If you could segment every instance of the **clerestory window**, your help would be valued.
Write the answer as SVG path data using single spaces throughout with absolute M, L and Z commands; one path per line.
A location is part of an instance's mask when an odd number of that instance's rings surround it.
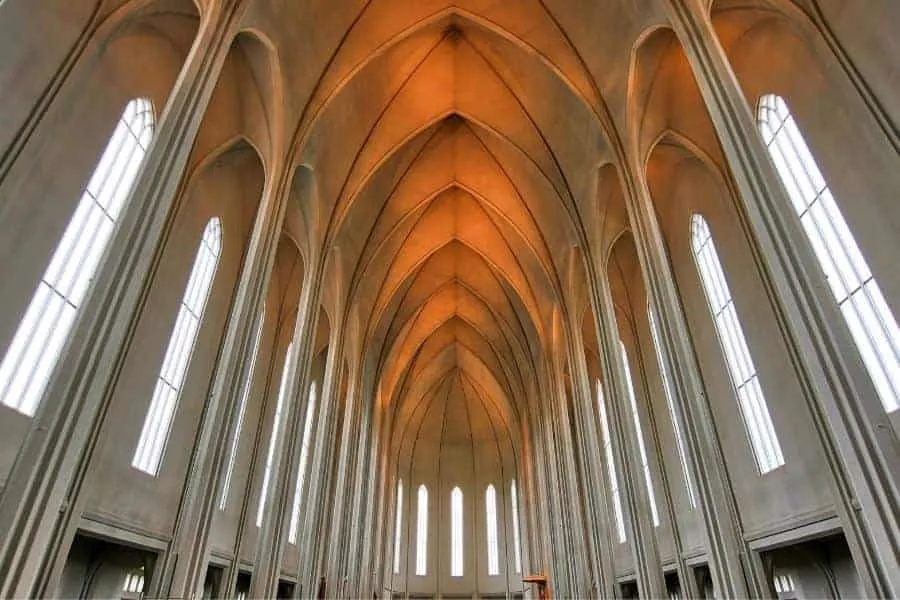
M 155 119 L 150 100 L 138 97 L 127 104 L 111 136 L 39 283 L 0 365 L 0 402 L 28 416 L 34 415 L 63 347 L 67 341 L 79 310 L 110 242 L 154 133 Z
M 214 217 L 209 220 L 204 230 L 159 374 L 153 395 L 132 462 L 132 466 L 154 476 L 158 474 L 165 448 L 174 418 L 175 412 L 203 317 L 204 310 L 212 287 L 222 248 L 222 231 L 219 218 Z
M 736 390 L 741 413 L 759 471 L 762 475 L 784 464 L 784 459 L 758 376 L 735 306 L 708 224 L 702 216 L 694 214 L 691 219 L 691 229 L 692 247 L 705 293 L 710 307 L 733 385 Z
M 824 272 L 829 285 L 886 411 L 891 412 L 900 407 L 900 328 L 882 293 L 880 288 L 859 247 L 784 99 L 771 93 L 760 98 L 758 108 L 758 127 L 820 266 Z

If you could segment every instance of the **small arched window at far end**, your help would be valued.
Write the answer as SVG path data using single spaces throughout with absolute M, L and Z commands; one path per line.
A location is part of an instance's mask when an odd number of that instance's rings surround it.
M 417 512 L 416 563 L 416 576 L 427 576 L 427 554 L 428 532 L 428 490 L 423 484 L 418 487 L 417 502 Z
M 456 577 L 462 577 L 464 573 L 463 562 L 463 546 L 464 542 L 463 535 L 463 493 L 459 487 L 454 487 L 451 493 L 451 576 Z
M 760 98 L 758 109 L 758 124 L 761 134 L 807 237 L 886 411 L 891 412 L 900 408 L 900 329 L 882 294 L 881 290 L 786 103 L 781 97 L 770 94 Z

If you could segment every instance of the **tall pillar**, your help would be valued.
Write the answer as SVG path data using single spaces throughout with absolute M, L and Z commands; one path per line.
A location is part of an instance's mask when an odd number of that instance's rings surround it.
M 344 400 L 340 395 L 343 371 L 341 364 L 343 348 L 342 322 L 336 322 L 331 332 L 317 425 L 314 429 L 313 449 L 310 456 L 309 479 L 309 490 L 304 499 L 304 514 L 298 537 L 299 563 L 300 567 L 298 577 L 303 597 L 315 597 L 320 577 L 325 574 L 320 570 L 323 538 L 321 530 L 326 508 L 328 485 L 331 473 L 333 445 L 335 441 L 340 405 Z M 328 581 L 327 585 L 332 586 L 336 583 Z
M 690 477 L 695 483 L 706 539 L 710 571 L 718 593 L 725 597 L 767 596 L 768 587 L 763 575 L 750 559 L 751 551 L 744 540 L 738 512 L 731 491 L 731 484 L 702 379 L 665 245 L 644 175 L 622 169 L 621 177 L 627 210 L 645 285 L 656 318 L 661 354 L 665 363 L 659 366 L 669 375 L 675 415 L 686 442 L 686 459 Z M 640 162 L 636 158 L 633 162 L 636 170 Z
M 304 276 L 293 337 L 293 350 L 285 367 L 287 373 L 285 395 L 284 416 L 272 434 L 278 441 L 273 451 L 270 475 L 269 502 L 263 513 L 263 521 L 259 531 L 255 566 L 250 597 L 257 598 L 276 598 L 285 537 L 289 523 L 295 486 L 290 485 L 296 473 L 302 441 L 302 437 L 309 399 L 308 388 L 319 314 L 321 291 L 323 257 L 315 254 Z
M 238 25 L 244 4 L 243 0 L 223 0 L 209 5 L 194 43 L 158 123 L 156 136 L 138 175 L 126 209 L 76 325 L 64 355 L 59 361 L 7 481 L 0 503 L 0 597 L 20 597 L 53 594 L 52 582 L 66 556 L 83 509 L 82 489 L 117 380 L 157 266 L 172 219 L 182 177 L 202 119 L 212 95 Z
M 374 397 L 368 403 L 368 409 L 365 418 L 365 439 L 361 445 L 366 451 L 365 458 L 358 463 L 357 474 L 356 497 L 354 501 L 354 523 L 359 523 L 350 541 L 350 548 L 355 552 L 350 564 L 350 572 L 357 582 L 350 589 L 352 597 L 368 597 L 372 592 L 372 580 L 374 560 L 373 545 L 375 536 L 373 531 L 376 508 L 380 503 L 377 493 L 377 479 L 379 468 L 380 439 L 373 433 L 378 431 L 378 420 L 374 405 Z
M 607 598 L 616 598 L 615 569 L 613 558 L 614 542 L 610 520 L 609 490 L 606 484 L 609 480 L 605 474 L 601 457 L 603 445 L 599 435 L 596 406 L 588 373 L 581 329 L 575 322 L 569 326 L 568 347 L 569 361 L 577 432 L 580 439 L 580 452 L 585 468 L 585 493 L 588 512 L 586 525 L 592 538 L 595 594 Z
M 560 450 L 557 446 L 554 433 L 558 426 L 554 402 L 556 392 L 549 381 L 544 385 L 543 404 L 538 408 L 543 449 L 544 467 L 546 473 L 545 496 L 548 506 L 549 519 L 551 526 L 550 541 L 552 549 L 552 563 L 551 583 L 556 595 L 563 597 L 575 597 L 577 590 L 573 570 L 573 562 L 575 558 L 570 538 L 568 514 L 565 508 L 571 497 L 565 492 L 565 482 L 559 462 Z M 552 379 L 553 375 L 548 373 L 547 379 Z
M 778 175 L 758 133 L 753 116 L 716 33 L 705 5 L 701 0 L 667 0 L 666 7 L 691 66 L 728 162 L 740 196 L 737 200 L 769 292 L 770 300 L 781 324 L 821 445 L 821 452 L 832 473 L 837 511 L 868 596 L 900 596 L 900 524 L 896 510 L 900 503 L 900 444 L 891 426 L 846 325 L 840 315 Z
M 589 548 L 585 538 L 589 533 L 585 525 L 582 512 L 581 495 L 581 488 L 575 464 L 575 454 L 568 408 L 568 396 L 565 387 L 560 356 L 554 367 L 554 393 L 549 397 L 553 400 L 552 412 L 552 432 L 556 449 L 553 455 L 558 459 L 562 486 L 559 491 L 565 490 L 560 506 L 561 511 L 566 510 L 563 522 L 567 531 L 571 554 L 566 558 L 572 571 L 571 591 L 575 595 L 581 597 L 589 596 L 591 589 L 592 565 L 589 556 Z
M 333 474 L 335 495 L 332 504 L 331 522 L 328 532 L 330 540 L 327 553 L 326 574 L 327 580 L 341 596 L 345 586 L 344 578 L 349 578 L 348 565 L 351 550 L 347 544 L 348 537 L 353 524 L 353 513 L 352 509 L 353 491 L 360 489 L 355 486 L 351 488 L 348 483 L 356 480 L 354 470 L 358 451 L 366 441 L 361 430 L 360 392 L 358 383 L 358 373 L 351 369 L 346 400 L 346 416 L 343 421 L 340 436 L 336 441 L 340 445 L 337 460 L 337 471 Z
M 648 493 L 641 480 L 643 469 L 639 454 L 635 428 L 629 425 L 626 405 L 628 392 L 624 369 L 628 367 L 622 354 L 610 284 L 605 269 L 602 273 L 594 274 L 595 283 L 592 287 L 592 302 L 594 309 L 600 316 L 600 322 L 596 323 L 601 349 L 601 358 L 604 374 L 605 404 L 611 440 L 612 453 L 622 492 L 623 515 L 631 546 L 640 596 L 644 598 L 666 597 L 664 577 L 651 515 Z

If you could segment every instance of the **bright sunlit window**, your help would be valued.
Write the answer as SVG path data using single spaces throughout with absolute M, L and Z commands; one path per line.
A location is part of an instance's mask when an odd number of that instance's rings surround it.
M 427 551 L 428 529 L 428 493 L 427 489 L 424 485 L 420 485 L 418 489 L 417 500 L 417 529 L 416 575 L 423 576 L 427 574 Z
M 253 379 L 265 317 L 265 311 L 264 306 L 260 313 L 255 330 L 250 368 L 243 388 L 239 410 L 231 443 L 225 478 L 218 508 L 223 511 L 227 506 L 228 494 L 235 464 L 242 426 L 247 404 L 252 386 Z
M 152 106 L 148 99 L 133 99 L 127 104 L 36 289 L 0 366 L 0 402 L 28 416 L 34 414 L 89 288 L 110 241 L 154 132 L 155 121 Z
M 884 408 L 890 413 L 900 407 L 900 329 L 861 251 L 785 101 L 777 95 L 765 95 L 759 100 L 758 123 L 761 134 L 826 278 L 876 388 Z
M 520 541 L 519 508 L 516 481 L 512 480 L 510 488 L 511 507 L 513 524 L 514 546 L 515 570 L 517 574 L 521 573 L 521 556 Z
M 691 219 L 692 247 L 705 293 L 712 313 L 733 385 L 737 392 L 740 410 L 760 473 L 764 474 L 784 464 L 784 458 L 760 383 L 758 375 L 738 317 L 733 299 L 708 224 L 702 216 L 694 214 Z
M 400 573 L 400 557 L 401 543 L 403 500 L 403 481 L 400 479 L 397 486 L 397 494 L 395 520 L 394 545 L 393 566 L 393 571 L 396 575 Z
M 219 218 L 214 217 L 206 224 L 160 371 L 154 392 L 132 463 L 133 467 L 152 475 L 157 475 L 174 418 L 176 408 L 202 320 L 207 300 L 212 287 L 222 247 L 222 231 Z
M 612 450 L 612 444 L 609 424 L 605 404 L 605 398 L 601 382 L 597 380 L 596 386 L 597 390 L 597 402 L 599 411 L 604 454 L 610 482 L 610 491 L 612 498 L 617 537 L 619 543 L 625 543 L 626 535 L 621 497 L 618 481 L 616 467 Z
M 262 485 L 259 502 L 257 507 L 256 524 L 257 528 L 261 526 L 266 505 L 269 485 L 275 449 L 277 445 L 278 431 L 288 385 L 288 373 L 294 346 L 292 341 L 288 346 L 283 367 L 275 413 L 270 438 Z
M 463 546 L 464 542 L 463 535 L 463 494 L 459 487 L 454 487 L 451 493 L 451 576 L 458 577 L 462 577 L 464 572 L 463 561 Z
M 496 491 L 493 485 L 489 485 L 486 490 L 485 497 L 485 505 L 488 571 L 488 575 L 499 575 L 499 570 L 498 527 L 497 518 L 497 506 Z
M 317 383 L 313 380 L 310 385 L 307 408 L 301 445 L 301 453 L 299 459 L 289 533 L 289 543 L 296 544 L 298 534 L 300 515 L 301 499 L 305 483 L 306 470 L 311 443 L 313 421 L 317 402 Z
M 671 421 L 672 421 L 683 479 L 688 496 L 689 504 L 692 509 L 696 507 L 696 499 L 693 484 L 689 474 L 683 436 L 676 415 L 672 387 L 662 352 L 657 325 L 654 312 L 648 305 L 648 314 L 652 337 L 663 383 L 664 392 Z

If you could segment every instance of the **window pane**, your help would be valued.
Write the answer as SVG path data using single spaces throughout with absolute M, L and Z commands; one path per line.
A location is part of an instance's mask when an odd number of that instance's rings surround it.
M 293 351 L 293 340 L 288 346 L 285 357 L 280 384 L 279 391 L 270 439 L 259 502 L 257 507 L 256 524 L 257 528 L 261 526 L 265 509 L 271 472 L 275 449 L 277 445 L 279 426 L 287 388 L 289 367 Z
M 759 471 L 764 474 L 784 464 L 783 454 L 768 409 L 759 380 L 736 310 L 708 224 L 702 216 L 695 214 L 691 218 L 692 247 L 702 282 L 714 319 L 719 338 L 722 345 L 732 382 L 736 390 L 741 414 Z
M 63 234 L 0 365 L 0 402 L 29 416 L 33 415 L 68 337 L 78 312 L 114 232 L 117 220 L 127 198 L 152 136 L 155 123 L 150 101 L 142 98 L 130 101 L 123 112 Z
M 463 495 L 459 487 L 454 487 L 451 493 L 451 576 L 458 577 L 462 577 L 464 572 L 463 563 Z
M 814 158 L 787 105 L 781 97 L 769 94 L 760 99 L 758 110 L 759 129 L 810 243 L 849 328 L 886 411 L 891 412 L 900 407 L 900 328 L 883 298 L 879 287 L 847 223 L 837 205 Z
M 428 510 L 428 493 L 425 485 L 420 485 L 418 489 L 417 508 L 417 542 L 416 565 L 416 575 L 423 576 L 427 574 L 427 564 Z
M 243 388 L 239 410 L 231 443 L 225 478 L 219 504 L 221 511 L 226 508 L 229 490 L 234 469 L 243 421 L 250 392 L 252 385 L 265 317 L 265 307 L 263 306 L 256 325 L 249 372 Z
M 396 575 L 400 573 L 400 550 L 402 526 L 403 502 L 403 484 L 402 479 L 398 481 L 396 506 L 395 525 L 394 547 L 393 566 L 393 571 Z
M 637 437 L 639 453 L 640 457 L 651 510 L 651 514 L 654 526 L 659 526 L 659 517 L 655 497 L 655 493 L 649 466 L 648 458 L 643 437 L 642 429 L 630 369 L 627 353 L 623 342 L 620 339 L 620 347 L 625 369 L 625 376 L 629 394 L 628 394 L 633 423 Z
M 151 475 L 157 475 L 173 420 L 178 399 L 187 371 L 208 296 L 212 286 L 221 251 L 222 235 L 219 218 L 212 218 L 205 228 L 191 272 L 182 302 L 163 362 L 157 383 L 132 462 L 132 466 Z
M 488 575 L 499 575 L 499 570 L 497 508 L 496 493 L 493 485 L 489 485 L 486 491 L 485 500 L 486 524 L 488 571 Z
M 307 410 L 305 418 L 301 449 L 299 460 L 289 534 L 289 542 L 295 544 L 297 540 L 300 513 L 301 499 L 305 483 L 306 468 L 311 444 L 312 427 L 317 401 L 317 394 L 316 381 L 310 383 Z
M 662 351 L 656 322 L 653 310 L 648 305 L 648 317 L 654 346 L 663 384 L 664 392 L 671 421 L 672 421 L 683 478 L 688 496 L 690 506 L 693 510 L 696 506 L 695 492 L 688 470 L 683 437 L 675 411 L 673 393 Z
M 600 417 L 601 428 L 605 458 L 610 481 L 610 491 L 612 498 L 618 542 L 623 544 L 626 540 L 623 512 L 615 462 L 613 457 L 610 430 L 605 407 L 605 400 L 602 385 L 598 379 L 597 384 L 597 400 Z
M 515 573 L 521 573 L 521 551 L 520 546 L 519 511 L 517 493 L 516 481 L 512 479 L 511 486 L 511 503 L 513 526 L 514 543 L 515 565 Z

